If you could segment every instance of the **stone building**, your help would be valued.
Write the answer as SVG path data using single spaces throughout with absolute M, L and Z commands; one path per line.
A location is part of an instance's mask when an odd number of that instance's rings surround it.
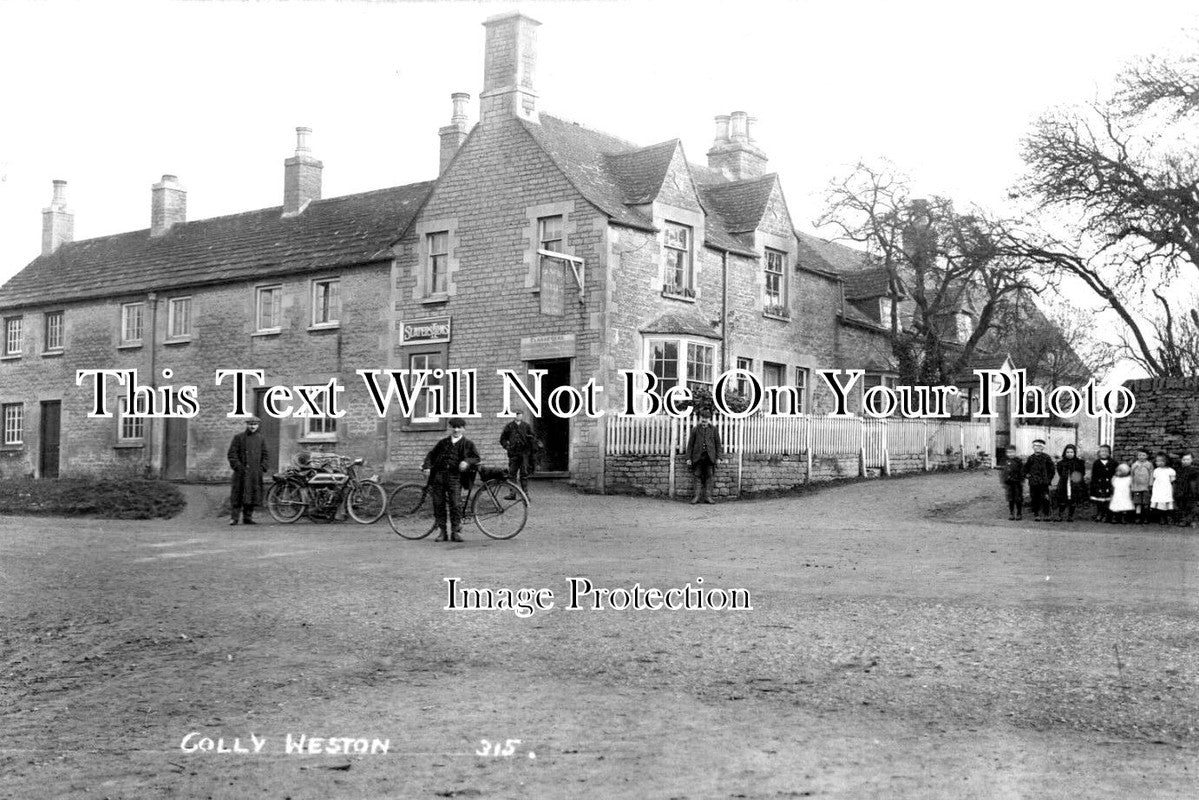
M 312 446 L 363 455 L 382 471 L 412 471 L 445 428 L 422 395 L 408 418 L 376 414 L 357 370 L 478 370 L 477 411 L 467 430 L 488 461 L 500 461 L 502 386 L 496 369 L 539 373 L 542 399 L 563 386 L 601 385 L 600 408 L 611 415 L 622 401 L 620 370 L 643 369 L 656 375 L 660 388 L 709 386 L 726 369 L 740 366 L 768 385 L 795 386 L 804 411 L 827 411 L 831 397 L 814 370 L 861 367 L 876 384 L 894 375 L 883 325 L 846 299 L 842 264 L 860 254 L 795 230 L 780 181 L 753 136 L 754 119 L 741 111 L 719 116 L 705 166 L 691 162 L 678 139 L 643 147 L 547 113 L 535 89 L 537 22 L 519 13 L 486 20 L 485 68 L 477 124 L 469 125 L 466 94 L 455 93 L 450 124 L 440 129 L 440 161 L 435 181 L 322 200 L 321 163 L 310 154 L 306 129 L 300 129 L 296 153 L 286 160 L 283 206 L 208 220 L 186 221 L 186 193 L 173 175 L 154 185 L 150 229 L 75 243 L 62 183 L 44 214 L 43 253 L 0 290 L 6 344 L 0 359 L 0 471 L 41 476 L 113 468 L 174 478 L 218 478 L 227 474 L 223 451 L 236 427 L 232 384 L 213 385 L 217 369 L 262 369 L 264 382 L 249 381 L 243 401 L 262 416 L 280 459 Z M 163 387 L 198 386 L 199 413 L 192 419 L 136 419 L 115 396 L 113 419 L 88 418 L 93 393 L 74 379 L 79 369 L 138 369 L 139 382 L 165 393 Z M 542 469 L 594 490 L 604 488 L 603 419 L 545 414 L 535 421 L 547 449 Z M 342 386 L 340 419 L 269 417 L 262 407 L 269 387 L 325 386 L 333 378 Z

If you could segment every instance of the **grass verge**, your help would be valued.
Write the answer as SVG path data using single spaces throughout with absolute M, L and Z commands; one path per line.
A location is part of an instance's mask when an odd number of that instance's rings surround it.
M 0 482 L 0 514 L 52 516 L 80 516 L 116 519 L 148 519 L 173 517 L 186 506 L 184 497 L 175 485 L 160 481 L 125 479 L 67 478 Z

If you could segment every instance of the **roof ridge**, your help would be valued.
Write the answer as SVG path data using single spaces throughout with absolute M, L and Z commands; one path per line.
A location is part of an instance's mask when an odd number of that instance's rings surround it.
M 621 143 L 636 151 L 644 147 L 621 137 L 568 118 L 543 112 L 540 112 L 538 116 L 547 118 L 566 125 L 573 125 L 589 132 L 601 135 L 613 140 Z
M 435 181 L 429 180 L 395 186 L 335 196 L 312 201 L 305 210 L 318 204 L 322 205 L 364 197 L 368 195 L 386 193 L 414 187 L 424 184 L 431 184 Z M 190 219 L 172 226 L 172 230 L 177 226 L 184 227 L 196 224 L 214 222 L 279 210 L 283 208 L 282 204 L 278 206 L 264 207 L 197 219 Z M 92 242 L 139 234 L 146 234 L 152 229 L 147 227 L 90 237 L 86 239 L 78 239 L 63 243 L 59 249 Z

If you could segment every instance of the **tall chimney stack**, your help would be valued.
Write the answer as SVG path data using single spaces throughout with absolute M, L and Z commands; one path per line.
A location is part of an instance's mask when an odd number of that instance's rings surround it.
M 65 196 L 67 182 L 63 180 L 54 180 L 51 204 L 43 210 L 42 255 L 49 255 L 56 251 L 61 245 L 73 241 L 73 215 L 68 209 Z
M 296 127 L 297 143 L 295 155 L 285 160 L 285 178 L 283 216 L 294 216 L 302 213 L 310 202 L 321 199 L 321 188 L 323 163 L 311 156 L 307 140 L 312 131 L 307 127 Z
M 490 18 L 483 23 L 486 31 L 484 78 L 484 89 L 480 96 L 480 122 L 485 124 L 493 120 L 517 117 L 533 122 L 539 122 L 536 104 L 537 95 L 534 89 L 534 75 L 536 63 L 536 29 L 541 23 L 517 12 Z
M 468 134 L 466 104 L 471 96 L 467 93 L 457 92 L 451 95 L 453 108 L 450 125 L 439 129 L 440 145 L 440 159 L 439 174 L 443 173 L 465 139 Z
M 707 154 L 709 167 L 719 171 L 731 180 L 741 180 L 759 177 L 766 173 L 767 158 L 754 139 L 753 130 L 758 118 L 748 116 L 745 111 L 736 111 L 727 116 L 722 115 L 717 117 L 717 137 Z
M 150 235 L 156 237 L 166 234 L 174 225 L 186 222 L 186 192 L 175 175 L 163 174 L 161 181 L 152 186 L 152 201 Z

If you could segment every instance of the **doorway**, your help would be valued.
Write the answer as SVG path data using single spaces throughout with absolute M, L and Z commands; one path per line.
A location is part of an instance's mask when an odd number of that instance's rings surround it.
M 529 361 L 529 369 L 543 369 L 548 371 L 542 380 L 540 401 L 543 415 L 532 420 L 533 430 L 544 446 L 537 473 L 550 477 L 563 477 L 569 475 L 570 459 L 570 420 L 557 416 L 549 411 L 548 400 L 550 394 L 558 387 L 571 384 L 571 359 Z
M 279 458 L 280 452 L 280 420 L 266 413 L 264 405 L 264 397 L 270 387 L 254 388 L 255 395 L 254 399 L 255 415 L 259 417 L 260 423 L 259 431 L 264 438 L 267 450 L 271 472 L 277 472 L 280 468 Z
M 41 403 L 39 464 L 38 475 L 42 478 L 59 478 L 61 437 L 61 401 L 44 401 Z
M 184 418 L 166 418 L 165 423 L 164 442 L 163 477 L 168 480 L 182 480 L 186 478 L 187 464 L 187 440 L 188 420 Z

